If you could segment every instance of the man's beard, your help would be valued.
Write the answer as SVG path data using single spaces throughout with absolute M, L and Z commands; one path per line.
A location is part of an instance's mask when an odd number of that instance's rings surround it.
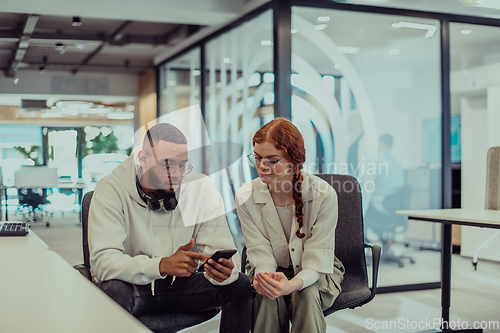
M 180 183 L 179 181 L 179 185 L 176 190 L 170 188 L 168 189 L 160 188 L 157 185 L 162 183 L 155 173 L 154 172 L 150 172 L 149 171 L 148 176 L 150 183 L 156 188 L 154 188 L 159 195 L 159 199 L 164 198 L 170 198 L 175 195 L 179 193 L 180 189 Z

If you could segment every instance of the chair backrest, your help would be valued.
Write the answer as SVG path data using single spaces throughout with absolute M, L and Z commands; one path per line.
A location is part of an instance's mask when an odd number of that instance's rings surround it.
M 335 235 L 335 255 L 343 264 L 345 268 L 344 279 L 342 283 L 342 293 L 347 293 L 354 290 L 358 290 L 362 285 L 369 292 L 368 285 L 368 281 L 364 245 L 364 237 L 361 189 L 356 179 L 350 176 L 346 175 L 318 174 L 317 176 L 331 184 L 337 193 L 338 199 L 338 220 Z
M 384 200 L 384 208 L 389 212 L 394 215 L 397 210 L 404 210 L 409 209 L 410 205 L 412 190 L 411 186 L 407 183 L 399 189 L 393 194 L 388 196 Z
M 405 229 L 399 232 L 406 231 L 408 224 L 408 217 L 395 214 L 396 210 L 405 210 L 410 208 L 410 205 L 412 190 L 411 186 L 407 183 L 399 189 L 393 194 L 386 197 L 383 202 L 385 210 L 388 214 L 385 220 L 388 231 L 396 231 L 391 229 L 391 226 L 395 228 L 402 225 Z
M 82 241 L 84 261 L 84 266 L 90 269 L 90 263 L 89 259 L 90 257 L 89 253 L 88 236 L 88 221 L 90 205 L 93 194 L 93 191 L 89 191 L 84 195 L 81 206 L 81 213 L 82 235 Z
M 487 165 L 486 188 L 486 193 L 485 208 L 488 209 L 500 210 L 500 147 L 492 147 L 488 150 Z

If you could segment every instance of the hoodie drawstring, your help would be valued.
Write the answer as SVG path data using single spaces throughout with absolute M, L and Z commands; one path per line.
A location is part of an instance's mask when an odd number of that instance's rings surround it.
M 154 253 L 154 234 L 152 221 L 150 213 L 150 209 L 149 206 L 147 206 L 149 222 L 150 224 L 150 228 L 149 228 L 151 240 L 151 257 L 154 258 L 155 258 Z M 154 279 L 151 283 L 151 288 L 152 296 L 155 296 L 155 281 Z
M 150 225 L 150 236 L 152 241 L 151 242 L 151 254 L 152 258 L 155 258 L 154 251 L 154 234 L 153 225 L 150 213 L 151 213 L 150 210 L 149 206 L 147 206 L 148 214 Z M 155 281 L 154 279 L 151 283 L 151 288 L 152 296 L 155 296 Z M 172 276 L 172 280 L 171 285 L 173 285 L 176 278 L 176 276 Z

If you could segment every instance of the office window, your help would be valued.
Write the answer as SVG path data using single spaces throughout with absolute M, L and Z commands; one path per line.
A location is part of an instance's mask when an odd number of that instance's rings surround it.
M 428 147 L 441 147 L 440 48 L 439 22 L 435 20 L 312 8 L 294 7 L 292 11 L 292 119 L 304 135 L 307 154 L 305 170 L 311 172 L 350 174 L 358 180 L 362 188 L 365 231 L 368 241 L 382 244 L 387 258 L 396 257 L 403 253 L 413 257 L 415 264 L 405 259 L 399 262 L 387 262 L 381 265 L 380 286 L 440 281 L 440 254 L 434 251 L 421 251 L 420 248 L 439 249 L 440 239 L 439 226 L 409 221 L 394 214 L 397 209 L 440 208 L 440 160 L 426 161 L 423 153 Z M 436 121 L 432 143 L 428 141 L 424 129 L 429 119 Z
M 196 48 L 180 56 L 164 65 L 160 69 L 160 86 L 161 96 L 160 100 L 161 106 L 161 115 L 185 108 L 191 105 L 195 105 L 200 103 L 200 48 Z
M 14 172 L 23 165 L 40 165 L 43 163 L 42 144 L 42 131 L 40 126 L 3 125 L 0 125 L 0 183 L 9 186 L 14 186 Z
M 268 11 L 210 41 L 206 45 L 206 66 L 207 70 L 206 103 L 206 113 L 205 120 L 211 142 L 231 142 L 241 144 L 247 155 L 252 150 L 251 139 L 253 135 L 261 126 L 274 118 L 274 92 L 272 12 Z M 256 176 L 245 160 L 243 164 L 233 165 L 231 175 L 232 187 L 236 189 Z M 220 178 L 214 175 L 213 181 L 224 193 L 226 204 L 233 200 L 234 194 L 227 191 L 230 187 L 225 184 L 224 177 Z M 221 161 L 226 165 L 235 160 L 235 156 L 230 155 L 236 152 L 229 149 L 229 153 L 222 151 L 215 153 L 228 161 Z

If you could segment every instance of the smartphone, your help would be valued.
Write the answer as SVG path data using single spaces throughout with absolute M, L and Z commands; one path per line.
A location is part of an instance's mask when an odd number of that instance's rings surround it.
M 215 261 L 216 263 L 221 258 L 229 259 L 238 251 L 236 250 L 220 250 L 216 252 L 208 259 L 211 259 Z M 207 259 L 207 262 L 204 262 L 198 269 L 198 271 L 203 272 L 204 270 L 204 265 L 206 264 L 210 265 Z

